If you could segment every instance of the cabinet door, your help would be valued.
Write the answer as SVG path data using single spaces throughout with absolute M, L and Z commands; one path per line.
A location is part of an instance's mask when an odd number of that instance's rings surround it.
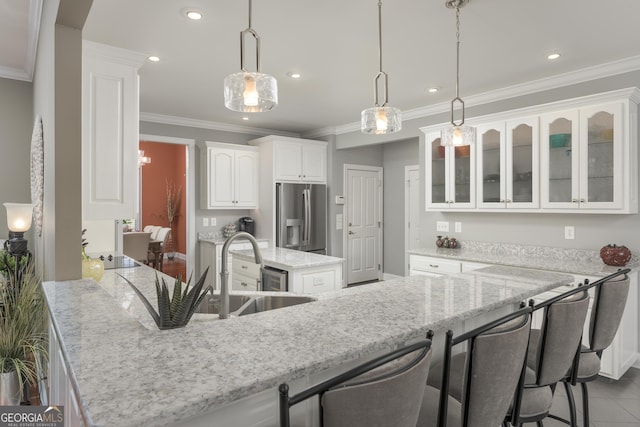
M 579 130 L 579 118 L 577 110 L 541 115 L 541 203 L 543 208 L 575 209 L 579 207 Z
M 138 81 L 137 68 L 89 56 L 83 54 L 82 87 L 82 187 L 83 216 L 85 220 L 96 220 L 130 218 L 135 217 L 135 205 L 137 194 L 137 178 L 138 116 Z
M 439 132 L 434 132 L 425 135 L 425 150 L 427 170 L 426 175 L 425 189 L 426 195 L 425 199 L 426 203 L 426 209 L 444 209 L 448 207 L 447 175 L 448 171 L 445 155 L 445 147 L 440 146 L 441 138 Z
M 253 151 L 242 151 L 238 150 L 235 154 L 234 189 L 235 191 L 234 206 L 237 207 L 257 209 L 258 205 L 258 153 Z
M 234 161 L 235 151 L 231 149 L 213 148 L 208 148 L 208 163 L 209 167 L 208 174 L 208 204 L 210 208 L 231 207 L 235 206 L 234 190 L 235 168 Z
M 475 208 L 476 204 L 476 166 L 475 151 L 473 146 L 464 146 L 462 147 L 446 147 L 446 157 L 449 159 L 450 165 L 447 178 L 449 182 L 449 191 L 451 202 L 448 206 L 453 209 L 464 209 Z
M 539 126 L 537 117 L 509 121 L 506 124 L 506 173 L 505 177 L 506 191 L 505 197 L 507 208 L 539 208 Z
M 580 110 L 580 190 L 579 200 L 581 209 L 619 209 L 623 207 L 623 152 L 624 139 L 622 129 L 622 117 L 623 107 L 622 102 L 586 108 Z
M 319 146 L 311 144 L 302 146 L 302 181 L 309 182 L 326 183 L 327 166 L 326 162 L 327 154 L 326 146 L 323 145 Z
M 297 143 L 279 142 L 274 145 L 275 169 L 275 177 L 276 181 L 286 181 L 299 182 L 302 176 L 302 145 Z
M 477 185 L 478 197 L 478 208 L 502 208 L 506 207 L 506 183 L 508 179 L 506 171 L 506 148 L 504 126 L 504 122 L 481 126 L 476 128 L 477 136 L 478 174 L 479 177 Z

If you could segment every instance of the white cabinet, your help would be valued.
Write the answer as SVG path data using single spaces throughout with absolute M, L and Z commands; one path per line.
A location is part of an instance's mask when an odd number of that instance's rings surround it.
M 235 257 L 232 264 L 233 279 L 231 283 L 231 290 L 253 291 L 257 291 L 261 290 L 261 272 L 260 267 L 258 264 Z
M 200 276 L 208 266 L 209 269 L 206 280 L 206 284 L 212 284 L 215 290 L 220 290 L 220 275 L 222 264 L 222 250 L 224 241 L 217 241 L 201 240 L 199 245 L 200 251 Z M 227 259 L 227 269 L 229 272 L 228 283 L 232 289 L 238 289 L 234 284 L 235 271 L 233 265 L 233 257 L 230 253 Z M 243 250 L 252 248 L 251 243 L 239 239 L 231 243 L 229 250 Z M 240 274 L 244 276 L 244 282 L 247 283 L 252 280 L 255 282 L 254 272 L 247 272 L 240 268 Z M 258 245 L 260 249 L 268 248 L 269 244 L 267 240 L 258 240 Z M 241 290 L 252 290 L 242 285 L 240 280 L 236 285 L 240 286 Z
M 342 263 L 337 263 L 322 266 L 298 269 L 289 271 L 288 282 L 290 292 L 299 293 L 311 294 L 338 290 L 342 288 Z
M 259 154 L 257 149 L 253 147 L 219 143 L 207 142 L 201 149 L 201 209 L 258 209 L 258 170 Z
M 539 129 L 537 116 L 478 126 L 477 131 L 477 193 L 477 207 L 481 209 L 530 209 L 539 207 Z
M 82 198 L 84 220 L 100 220 L 130 218 L 134 217 L 137 197 L 138 148 L 139 86 L 138 70 L 145 60 L 146 55 L 83 40 L 82 77 Z
M 410 276 L 421 275 L 433 277 L 437 277 L 452 274 L 469 271 L 490 266 L 490 264 L 479 263 L 475 262 L 464 261 L 420 255 L 411 254 L 409 259 L 410 267 Z
M 542 156 L 542 203 L 544 208 L 595 211 L 613 211 L 631 213 L 637 213 L 637 176 L 635 168 L 636 139 L 629 139 L 631 130 L 635 134 L 637 116 L 635 104 L 627 101 L 620 101 L 560 112 L 546 114 L 541 117 L 542 129 L 541 148 Z
M 327 152 L 326 143 L 317 144 L 316 141 L 306 142 L 302 141 L 296 142 L 277 142 L 274 146 L 275 170 L 275 180 L 281 182 L 303 182 L 326 183 L 326 177 L 327 163 L 326 165 Z
M 85 425 L 78 400 L 67 369 L 67 365 L 51 321 L 50 320 L 49 331 L 49 356 L 48 373 L 49 391 L 47 404 L 50 406 L 64 406 L 64 423 L 65 427 L 79 427 Z
M 444 147 L 440 145 L 440 131 L 435 131 L 426 134 L 425 139 L 426 164 L 427 168 L 425 187 L 426 195 L 426 210 L 446 210 L 451 209 L 462 210 L 475 208 L 475 183 L 476 171 L 475 151 L 473 147 Z

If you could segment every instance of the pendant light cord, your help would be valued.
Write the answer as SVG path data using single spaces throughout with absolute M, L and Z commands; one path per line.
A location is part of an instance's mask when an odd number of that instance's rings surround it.
M 378 0 L 378 33 L 379 37 L 378 42 L 379 66 L 379 71 L 374 80 L 374 103 L 376 107 L 383 107 L 387 105 L 388 99 L 388 77 L 386 73 L 382 70 L 382 0 Z M 379 81 L 382 77 L 382 81 L 384 92 L 384 102 L 381 103 L 379 99 Z
M 378 2 L 378 18 L 379 42 L 378 47 L 379 47 L 378 51 L 379 55 L 379 71 L 382 72 L 382 18 L 382 1 L 380 0 Z
M 240 33 L 240 53 L 241 59 L 240 63 L 241 67 L 240 67 L 243 72 L 247 72 L 244 63 L 245 42 L 244 39 L 246 34 L 250 35 L 254 38 L 256 45 L 256 72 L 260 74 L 260 38 L 252 27 L 252 0 L 248 0 L 248 27 Z
M 460 9 L 458 5 L 455 9 L 456 13 L 456 98 L 459 98 L 459 78 L 460 48 Z

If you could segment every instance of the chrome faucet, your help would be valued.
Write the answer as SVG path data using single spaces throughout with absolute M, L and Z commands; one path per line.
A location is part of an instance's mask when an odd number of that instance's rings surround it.
M 229 316 L 229 300 L 228 279 L 229 273 L 227 265 L 227 259 L 230 243 L 239 238 L 244 238 L 250 241 L 252 245 L 254 254 L 255 263 L 260 265 L 260 271 L 262 270 L 263 264 L 262 256 L 256 239 L 250 234 L 246 232 L 239 232 L 226 239 L 222 249 L 220 278 L 221 280 L 219 319 L 227 319 Z

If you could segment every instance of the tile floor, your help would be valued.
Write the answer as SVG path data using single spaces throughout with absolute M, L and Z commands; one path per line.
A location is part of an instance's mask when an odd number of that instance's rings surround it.
M 619 381 L 615 381 L 601 377 L 589 383 L 590 427 L 640 427 L 640 369 L 631 368 Z M 554 403 L 551 413 L 568 418 L 568 407 L 564 387 L 560 385 L 556 392 Z M 573 388 L 578 412 L 579 425 L 582 426 L 582 403 L 580 386 Z M 545 427 L 567 427 L 564 423 L 551 419 L 543 420 Z M 536 424 L 524 424 L 525 427 L 532 426 Z

